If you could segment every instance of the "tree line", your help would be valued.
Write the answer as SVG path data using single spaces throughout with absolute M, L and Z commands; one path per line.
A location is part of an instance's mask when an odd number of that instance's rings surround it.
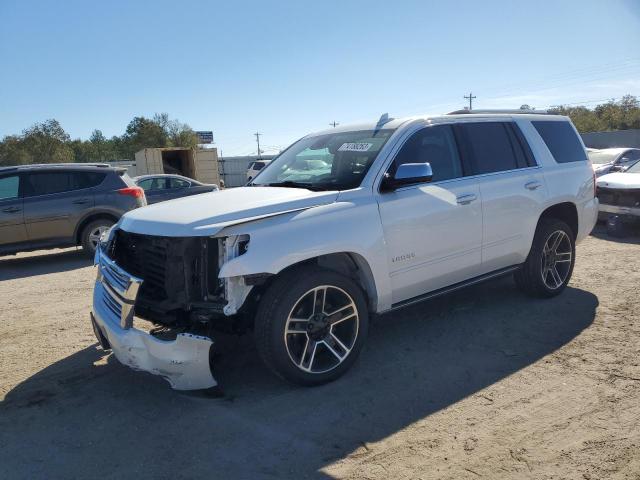
M 129 122 L 123 135 L 106 138 L 100 130 L 94 130 L 88 140 L 72 139 L 57 120 L 50 119 L 27 128 L 21 134 L 5 136 L 0 143 L 0 166 L 40 163 L 93 162 L 102 162 L 120 160 L 133 160 L 136 152 L 144 148 L 155 147 L 195 147 L 197 143 L 197 136 L 190 126 L 177 120 L 171 120 L 165 112 L 149 118 L 141 116 L 135 117 Z
M 640 102 L 635 96 L 629 95 L 625 95 L 618 101 L 612 100 L 598 105 L 591 109 L 583 106 L 560 106 L 550 109 L 550 112 L 559 114 L 569 116 L 580 133 L 603 131 L 635 129 L 640 129 Z
M 0 143 L 0 166 L 38 163 L 101 162 L 119 160 L 133 160 L 136 152 L 144 148 L 155 147 L 195 147 L 197 143 L 197 136 L 190 126 L 177 120 L 171 120 L 165 112 L 149 118 L 141 116 L 135 117 L 129 122 L 123 135 L 106 138 L 100 130 L 94 130 L 88 140 L 72 139 L 56 119 L 51 119 L 34 125 L 24 130 L 21 134 L 5 136 Z M 598 105 L 593 108 L 566 105 L 552 108 L 550 112 L 569 116 L 580 133 L 589 132 L 634 129 L 640 129 L 640 102 L 635 96 L 626 95 L 617 101 L 613 100 Z

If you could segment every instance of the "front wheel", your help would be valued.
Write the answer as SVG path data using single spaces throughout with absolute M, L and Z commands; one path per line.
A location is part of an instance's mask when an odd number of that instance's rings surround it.
M 560 294 L 566 287 L 571 277 L 575 261 L 575 242 L 573 233 L 567 224 L 559 220 L 553 219 L 542 219 L 537 228 L 530 252 L 524 264 L 514 275 L 516 283 L 521 290 L 532 296 L 547 298 Z
M 366 300 L 362 291 L 350 278 L 329 270 L 313 267 L 301 267 L 286 273 L 271 285 L 260 302 L 255 323 L 255 335 L 258 352 L 267 366 L 279 376 L 293 383 L 304 385 L 318 385 L 337 379 L 350 368 L 360 353 L 368 331 L 368 316 Z

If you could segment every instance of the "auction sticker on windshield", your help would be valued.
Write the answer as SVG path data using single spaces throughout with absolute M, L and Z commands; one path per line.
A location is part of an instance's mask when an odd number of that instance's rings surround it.
M 339 147 L 338 151 L 346 151 L 361 152 L 365 152 L 369 150 L 373 145 L 372 143 L 344 143 Z

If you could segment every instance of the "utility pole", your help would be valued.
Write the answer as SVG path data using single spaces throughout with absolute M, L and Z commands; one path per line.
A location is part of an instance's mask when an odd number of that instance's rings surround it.
M 335 127 L 334 128 L 338 125 L 339 125 L 339 122 L 337 122 L 334 120 L 333 122 L 328 125 Z
M 255 137 L 256 136 L 257 145 L 258 151 L 257 149 L 258 159 L 261 159 L 261 152 L 262 154 L 260 147 L 260 136 L 263 135 L 259 132 L 254 133 Z
M 471 91 L 467 97 L 465 94 L 464 98 L 469 100 L 469 110 L 472 110 L 472 104 L 474 98 L 475 100 L 476 96 L 473 95 Z

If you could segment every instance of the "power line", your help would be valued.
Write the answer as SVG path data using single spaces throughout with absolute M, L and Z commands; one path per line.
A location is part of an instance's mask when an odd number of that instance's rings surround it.
M 474 98 L 475 100 L 476 96 L 473 95 L 471 91 L 468 96 L 464 96 L 464 98 L 469 100 L 469 110 L 472 110 L 472 104 Z

